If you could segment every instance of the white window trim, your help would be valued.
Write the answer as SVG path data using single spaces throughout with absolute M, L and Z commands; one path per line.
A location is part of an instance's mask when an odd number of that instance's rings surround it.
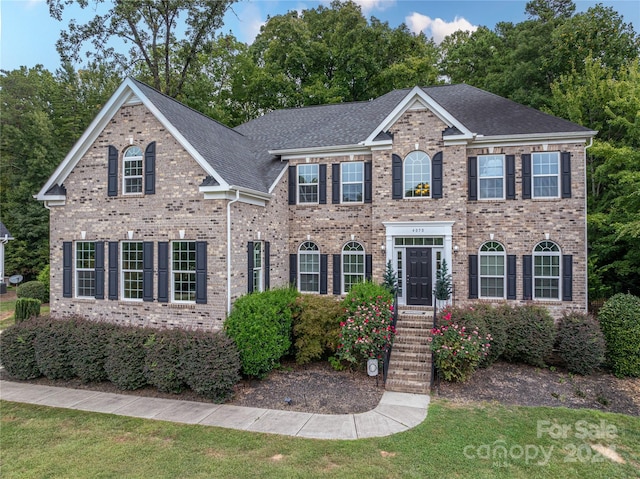
M 297 288 L 300 293 L 309 294 L 320 294 L 321 270 L 320 263 L 321 259 L 320 250 L 316 242 L 310 241 L 305 241 L 300 245 L 298 249 L 297 280 Z M 302 273 L 300 265 L 301 265 L 301 254 L 315 255 L 317 256 L 318 272 L 316 273 L 310 273 L 306 272 L 303 274 L 309 275 L 317 275 L 318 279 L 318 291 L 301 291 L 301 277 Z M 303 245 L 308 243 L 312 244 L 316 246 L 316 250 L 303 250 L 301 249 Z
M 320 186 L 320 171 L 319 164 L 314 163 L 312 164 L 302 164 L 296 166 L 296 174 L 297 186 L 296 190 L 297 200 L 297 204 L 302 205 L 315 205 L 319 204 L 320 192 L 319 190 Z M 301 201 L 300 196 L 300 187 L 303 185 L 314 185 L 314 183 L 300 183 L 300 175 L 299 170 L 301 166 L 315 166 L 317 173 L 317 177 L 318 181 L 315 185 L 317 190 L 316 194 L 316 198 L 317 198 L 315 202 L 305 201 Z
M 432 159 L 430 155 L 425 152 L 421 150 L 414 150 L 407 154 L 403 160 L 402 176 L 403 176 L 403 199 L 415 200 L 428 199 L 432 198 L 433 188 L 433 177 Z M 417 152 L 424 154 L 427 158 L 429 162 L 429 194 L 425 196 L 406 196 L 407 189 L 406 182 L 406 161 L 408 157 L 412 154 Z
M 349 294 L 346 290 L 346 275 L 344 265 L 345 255 L 358 255 L 362 256 L 362 264 L 363 270 L 362 274 L 358 273 L 349 273 L 349 276 L 362 276 L 362 282 L 366 281 L 366 258 L 364 246 L 360 242 L 354 241 L 350 241 L 344 245 L 341 251 L 341 294 L 344 295 Z M 345 248 L 351 244 L 355 244 L 359 245 L 362 249 L 358 251 L 345 251 Z
M 532 297 L 534 301 L 553 302 L 562 302 L 562 251 L 559 245 L 553 241 L 547 240 L 538 243 L 534 246 L 532 258 Z M 535 273 L 535 263 L 536 257 L 545 257 L 548 256 L 554 256 L 558 257 L 558 276 L 537 276 Z M 536 279 L 557 279 L 558 283 L 558 297 L 554 298 L 536 297 Z M 536 249 L 542 242 L 546 242 L 554 244 L 558 249 L 558 251 L 543 251 L 537 252 Z
M 175 287 L 175 273 L 186 273 L 193 274 L 194 278 L 194 282 L 197 288 L 197 279 L 195 267 L 198 261 L 194 258 L 194 270 L 174 270 L 173 261 L 174 245 L 178 243 L 194 243 L 194 252 L 196 240 L 176 240 L 171 242 L 170 247 L 170 262 L 171 260 L 170 269 L 171 293 L 171 303 L 180 304 L 196 304 L 194 291 L 194 300 L 176 300 L 175 297 L 176 292 Z
M 95 242 L 82 240 L 74 242 L 74 292 L 75 298 L 82 299 L 95 299 L 95 290 L 96 286 L 95 281 L 96 281 L 95 274 Z M 78 245 L 82 243 L 94 244 L 93 256 L 94 268 L 78 268 Z M 78 276 L 78 272 L 93 272 L 94 276 L 94 296 L 83 296 L 79 295 L 79 286 L 80 282 Z
M 506 299 L 507 279 L 507 260 L 506 250 L 503 244 L 496 241 L 490 241 L 482 244 L 478 251 L 478 298 L 483 299 Z M 499 256 L 503 258 L 503 273 L 502 277 L 503 281 L 503 296 L 482 296 L 482 278 L 500 278 L 500 276 L 492 275 L 482 275 L 482 258 L 487 256 Z M 503 251 L 482 251 L 482 248 L 488 243 L 498 243 L 502 247 Z
M 560 152 L 553 151 L 551 152 L 533 152 L 531 155 L 531 195 L 532 199 L 555 199 L 560 198 L 561 192 L 561 163 Z M 534 159 L 536 155 L 550 154 L 552 153 L 556 155 L 557 163 L 557 172 L 555 175 L 551 174 L 537 175 L 534 172 Z M 557 177 L 557 194 L 550 196 L 537 196 L 535 192 L 535 179 L 544 177 Z
M 264 292 L 264 277 L 263 273 L 264 257 L 264 249 L 262 240 L 254 242 L 253 259 L 252 283 L 254 292 Z M 260 262 L 260 266 L 256 266 L 256 250 L 259 246 L 260 250 L 259 255 Z M 258 274 L 258 285 L 255 284 L 255 279 L 256 271 Z
M 340 164 L 340 203 L 349 205 L 354 204 L 364 204 L 364 162 L 344 162 Z M 343 169 L 345 165 L 351 165 L 356 164 L 362 165 L 361 166 L 362 181 L 344 181 L 344 173 Z M 344 185 L 352 185 L 357 184 L 361 185 L 361 193 L 362 201 L 344 201 L 344 197 L 343 188 Z
M 478 155 L 477 191 L 478 200 L 485 201 L 494 201 L 505 200 L 506 196 L 505 194 L 506 178 L 506 155 L 496 154 L 491 155 Z M 502 157 L 502 170 L 503 174 L 500 176 L 481 176 L 480 172 L 481 170 L 480 166 L 480 162 L 481 158 L 485 158 L 488 157 Z M 498 197 L 482 197 L 481 180 L 494 179 L 498 179 L 502 179 L 502 195 Z
M 140 195 L 144 193 L 144 155 L 142 151 L 143 150 L 136 146 L 131 146 L 125 150 L 123 155 L 122 168 L 122 191 L 123 195 Z M 126 175 L 126 165 L 128 161 L 140 161 L 141 165 L 142 175 Z M 128 179 L 138 179 L 142 180 L 140 182 L 141 187 L 139 192 L 126 192 L 126 183 Z M 133 148 L 138 148 L 140 151 L 140 156 L 133 156 L 127 157 L 126 155 L 127 151 L 131 150 Z
M 136 243 L 142 245 L 142 241 L 123 241 L 120 245 L 120 298 L 122 301 L 133 302 L 142 302 L 144 298 L 127 298 L 125 294 L 125 273 L 138 272 L 144 275 L 144 272 L 143 268 L 139 270 L 127 269 L 124 268 L 124 244 L 129 243 Z M 142 249 L 140 253 L 144 254 Z M 142 261 L 145 260 L 143 256 Z M 144 276 L 143 277 L 144 282 Z

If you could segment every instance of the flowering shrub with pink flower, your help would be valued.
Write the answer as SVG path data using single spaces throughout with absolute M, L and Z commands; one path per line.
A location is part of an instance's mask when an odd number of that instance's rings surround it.
M 354 286 L 344 301 L 346 316 L 341 323 L 340 342 L 336 354 L 339 359 L 347 361 L 353 364 L 358 364 L 369 358 L 376 358 L 381 359 L 386 345 L 391 343 L 395 334 L 395 329 L 392 324 L 393 318 L 393 303 L 391 297 L 385 289 L 371 283 L 362 283 Z
M 465 382 L 477 368 L 481 361 L 488 353 L 492 339 L 490 334 L 483 336 L 479 333 L 477 327 L 472 330 L 451 322 L 451 313 L 445 313 L 443 318 L 447 324 L 441 327 L 432 329 L 432 337 L 429 338 L 434 356 L 435 365 L 441 375 L 446 381 Z

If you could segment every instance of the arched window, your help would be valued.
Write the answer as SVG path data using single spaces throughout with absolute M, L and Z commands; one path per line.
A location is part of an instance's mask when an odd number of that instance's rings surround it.
M 413 151 L 407 155 L 404 161 L 404 194 L 405 198 L 420 197 L 431 197 L 431 161 L 428 155 L 421 151 Z
M 320 254 L 318 246 L 314 242 L 306 241 L 299 247 L 298 262 L 298 288 L 300 292 L 311 293 L 320 293 Z
M 494 241 L 490 241 L 483 244 L 479 250 L 480 270 L 479 268 L 480 284 L 480 298 L 505 298 L 505 278 L 506 274 L 505 259 L 505 250 L 502 244 Z
M 342 253 L 343 293 L 344 294 L 348 293 L 353 285 L 365 281 L 365 254 L 363 246 L 357 242 L 353 241 L 346 244 L 343 248 Z
M 533 269 L 534 283 L 534 299 L 551 299 L 560 300 L 560 284 L 561 272 L 560 268 L 561 254 L 560 249 L 556 243 L 549 241 L 542 241 L 535 246 L 533 254 L 533 259 L 534 265 Z
M 142 150 L 136 146 L 132 146 L 125 151 L 123 161 L 123 192 L 126 194 L 135 194 L 143 192 L 143 157 Z

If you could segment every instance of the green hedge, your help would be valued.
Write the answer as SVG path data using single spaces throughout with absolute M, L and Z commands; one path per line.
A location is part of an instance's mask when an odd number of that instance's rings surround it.
M 66 320 L 44 319 L 38 322 L 37 333 L 33 343 L 35 351 L 36 362 L 41 373 L 46 377 L 50 379 L 69 379 L 75 376 L 70 354 L 70 348 L 73 332 L 75 328 L 75 321 Z
M 507 336 L 503 358 L 512 362 L 521 362 L 540 367 L 545 367 L 545 359 L 549 358 L 552 352 L 555 338 L 555 324 L 546 307 L 525 305 L 514 309 L 514 314 L 510 315 L 507 331 Z
M 76 326 L 71 341 L 71 345 L 69 351 L 70 359 L 77 377 L 84 382 L 98 382 L 107 380 L 107 374 L 105 368 L 105 363 L 107 356 L 107 345 L 117 326 L 109 323 L 99 322 L 76 318 L 75 321 Z
M 570 372 L 586 375 L 590 374 L 604 362 L 605 342 L 599 324 L 592 316 L 581 313 L 564 314 L 558 323 L 557 341 L 556 339 L 558 352 Z
M 15 309 L 14 316 L 15 314 L 15 322 L 18 323 L 29 319 L 38 317 L 40 315 L 41 305 L 41 301 L 37 299 L 31 298 L 20 298 L 16 300 Z
M 147 329 L 134 327 L 122 327 L 114 330 L 106 346 L 106 356 L 104 366 L 108 380 L 112 382 L 121 389 L 128 390 L 134 390 L 143 387 L 148 384 L 144 373 L 145 359 L 145 351 L 144 346 L 148 338 L 152 334 Z
M 298 314 L 294 317 L 293 332 L 295 356 L 297 364 L 305 364 L 335 354 L 340 338 L 340 323 L 345 311 L 341 302 L 330 296 L 305 294 L 299 297 L 297 302 L 298 306 Z
M 182 392 L 186 387 L 182 372 L 185 363 L 183 356 L 186 345 L 186 332 L 179 329 L 167 330 L 154 331 L 147 339 L 145 343 L 145 353 L 144 372 L 147 382 L 163 392 L 178 393 Z
M 225 322 L 225 331 L 235 342 L 239 350 L 243 373 L 248 376 L 261 378 L 265 376 L 275 367 L 279 364 L 281 358 L 289 352 L 291 348 L 292 325 L 298 292 L 292 288 L 280 288 L 258 293 L 252 293 L 241 297 L 236 300 L 231 313 Z
M 49 293 L 46 285 L 39 281 L 29 281 L 18 286 L 16 293 L 18 298 L 31 298 L 40 300 L 41 303 L 44 304 L 49 302 Z
M 0 361 L 11 378 L 22 380 L 26 380 L 36 378 L 41 376 L 36 359 L 34 344 L 34 340 L 38 330 L 38 325 L 36 321 L 24 321 L 26 322 L 17 323 L 5 329 L 0 336 Z
M 614 374 L 619 377 L 629 376 L 634 377 L 640 376 L 640 298 L 630 294 L 617 294 L 605 302 L 598 314 L 598 319 L 606 341 L 606 359 Z

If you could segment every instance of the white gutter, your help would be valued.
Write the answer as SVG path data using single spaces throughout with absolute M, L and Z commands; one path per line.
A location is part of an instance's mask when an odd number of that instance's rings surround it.
M 585 300 L 585 310 L 588 311 L 589 303 L 588 290 L 589 292 L 588 283 L 588 226 L 587 219 L 585 216 L 585 237 L 584 250 L 586 263 L 585 264 L 585 285 L 587 285 L 586 289 Z M 584 151 L 585 168 L 584 179 L 584 183 L 586 188 L 588 188 L 586 163 L 587 161 L 587 149 L 593 146 L 593 137 L 591 137 L 589 144 L 585 146 Z M 588 213 L 587 202 L 588 192 L 585 190 L 584 201 L 584 209 L 586 215 Z
M 229 190 L 235 190 L 236 194 L 236 198 L 228 202 L 227 207 L 227 315 L 229 315 L 231 311 L 231 205 L 239 200 L 240 196 L 240 189 L 234 186 L 230 186 Z

